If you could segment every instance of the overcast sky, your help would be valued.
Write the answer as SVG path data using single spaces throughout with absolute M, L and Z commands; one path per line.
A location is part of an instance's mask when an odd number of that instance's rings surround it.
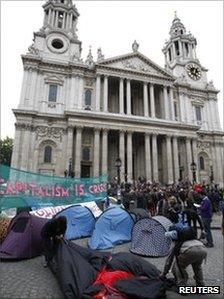
M 185 26 L 197 39 L 197 55 L 202 65 L 209 69 L 208 79 L 214 81 L 215 87 L 219 89 L 219 108 L 222 124 L 223 122 L 223 1 L 74 1 L 80 14 L 78 25 L 78 36 L 83 48 L 82 57 L 85 61 L 90 44 L 95 60 L 98 47 L 101 47 L 105 58 L 132 52 L 131 46 L 135 38 L 140 45 L 139 51 L 164 68 L 164 57 L 161 50 L 168 35 L 175 11 Z M 15 120 L 12 109 L 18 107 L 21 88 L 23 71 L 20 55 L 26 53 L 28 47 L 32 44 L 33 32 L 38 30 L 43 25 L 43 11 L 42 6 L 45 1 L 8 1 L 1 1 L 1 126 L 2 139 L 6 136 L 14 137 L 14 126 Z

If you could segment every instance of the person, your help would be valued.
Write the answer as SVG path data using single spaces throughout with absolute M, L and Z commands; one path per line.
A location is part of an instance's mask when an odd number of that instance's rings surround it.
M 206 195 L 206 191 L 204 190 L 203 189 L 200 193 L 202 197 L 202 203 L 201 201 L 200 211 L 201 217 L 205 231 L 206 235 L 206 239 L 207 243 L 204 245 L 207 247 L 214 247 L 212 234 L 211 231 L 212 213 L 212 205 L 210 200 Z
M 171 268 L 173 262 L 172 272 L 174 276 L 177 287 L 184 286 L 186 285 L 188 278 L 188 274 L 186 269 L 190 264 L 193 269 L 196 286 L 204 286 L 204 281 L 202 267 L 203 260 L 206 259 L 207 255 L 206 249 L 202 242 L 196 239 L 196 233 L 194 229 L 190 227 L 188 227 L 183 230 L 179 230 L 176 228 L 166 233 L 166 236 L 171 238 L 175 242 L 173 247 L 166 261 L 163 272 L 158 276 L 162 279 L 165 279 L 168 273 Z M 176 258 L 174 262 L 175 256 Z
M 199 215 L 198 214 L 196 206 L 194 204 L 194 200 L 190 197 L 188 197 L 186 201 L 186 205 L 185 209 L 182 214 L 182 216 L 186 215 L 187 219 L 187 222 L 189 226 L 192 226 L 192 222 L 193 223 L 193 227 L 197 234 L 197 221 L 200 227 L 201 233 L 201 238 L 204 234 L 204 227 L 201 219 Z

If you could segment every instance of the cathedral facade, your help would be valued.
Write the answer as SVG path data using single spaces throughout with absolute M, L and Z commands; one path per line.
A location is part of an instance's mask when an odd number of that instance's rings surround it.
M 169 37 L 162 50 L 165 57 L 165 68 L 161 67 L 139 52 L 139 44 L 135 41 L 132 45 L 132 51 L 127 54 L 105 59 L 99 48 L 97 61 L 94 61 L 90 48 L 86 61 L 81 60 L 81 43 L 76 35 L 79 13 L 71 0 L 51 0 L 43 4 L 44 20 L 42 28 L 34 34 L 34 42 L 22 57 L 24 72 L 19 108 L 13 110 L 16 118 L 14 147 L 11 166 L 20 169 L 63 177 L 65 170 L 73 171 L 75 177 L 97 177 L 102 174 L 108 174 L 109 180 L 116 175 L 115 161 L 119 157 L 121 161 L 121 179 L 130 181 L 144 175 L 149 181 L 158 181 L 162 183 L 172 183 L 185 178 L 193 179 L 192 166 L 196 167 L 195 174 L 197 181 L 215 182 L 223 186 L 224 173 L 223 140 L 224 133 L 221 129 L 217 101 L 218 91 L 211 82 L 207 81 L 207 70 L 200 62 L 196 55 L 196 38 L 190 33 L 186 33 L 185 27 L 176 15 L 170 28 Z

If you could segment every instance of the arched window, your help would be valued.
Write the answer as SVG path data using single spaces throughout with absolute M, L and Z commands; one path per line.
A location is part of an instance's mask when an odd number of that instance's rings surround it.
M 205 168 L 205 164 L 204 159 L 201 155 L 199 158 L 199 164 L 200 170 L 204 170 Z
M 90 90 L 86 90 L 85 95 L 85 105 L 87 106 L 91 106 L 91 91 Z
M 52 159 L 52 147 L 50 146 L 46 146 L 44 150 L 44 163 L 51 163 Z

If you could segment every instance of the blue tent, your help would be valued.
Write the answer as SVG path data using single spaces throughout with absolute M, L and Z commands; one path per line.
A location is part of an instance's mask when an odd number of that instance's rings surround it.
M 74 239 L 91 236 L 94 229 L 95 223 L 95 218 L 91 210 L 88 208 L 84 206 L 79 205 L 75 205 L 67 208 L 61 211 L 54 216 L 54 217 L 65 216 L 67 220 L 67 227 L 65 235 L 65 238 L 69 240 Z
M 128 212 L 123 209 L 119 207 L 112 207 L 103 212 L 96 222 L 94 231 L 91 238 L 89 240 L 89 245 L 91 249 L 104 249 L 111 248 L 117 245 L 131 240 L 131 232 L 134 225 L 134 221 L 132 217 Z

